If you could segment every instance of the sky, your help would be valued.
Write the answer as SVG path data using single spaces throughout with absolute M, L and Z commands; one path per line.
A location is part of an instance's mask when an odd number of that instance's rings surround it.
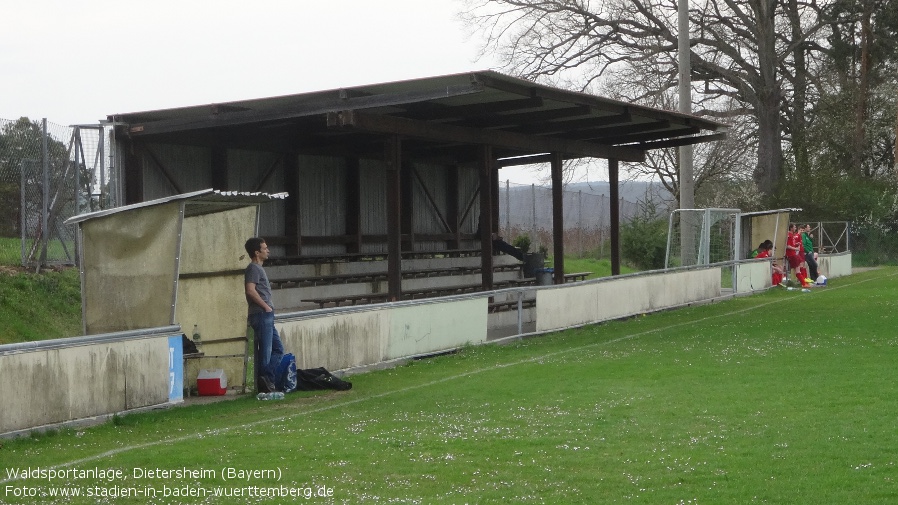
M 502 70 L 490 55 L 478 58 L 482 41 L 456 18 L 463 5 L 457 0 L 156 0 L 140 2 L 124 0 L 3 0 L 0 14 L 0 119 L 15 119 L 25 116 L 63 125 L 95 124 L 109 115 L 276 96 L 479 70 Z M 500 179 L 527 184 L 545 179 L 531 168 L 503 168 Z

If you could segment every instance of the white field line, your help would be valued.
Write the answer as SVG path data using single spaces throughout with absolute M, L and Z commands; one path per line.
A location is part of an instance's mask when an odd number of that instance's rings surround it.
M 633 339 L 660 331 L 700 323 L 718 318 L 732 316 L 762 308 L 770 305 L 784 302 L 781 298 L 743 309 L 671 325 L 628 335 L 609 340 L 558 351 L 504 364 L 499 364 L 395 390 L 306 410 L 286 415 L 273 417 L 242 424 L 161 440 L 117 448 L 91 456 L 45 468 L 51 470 L 77 466 L 126 452 L 167 444 L 172 444 L 225 433 L 234 430 L 248 428 L 259 425 L 282 421 L 296 417 L 340 408 L 432 386 L 483 373 L 524 364 L 536 362 L 549 358 Z M 880 279 L 875 278 L 857 281 L 851 284 L 826 288 L 824 292 L 836 290 Z M 0 484 L 16 481 L 22 479 L 6 477 Z M 897 272 L 886 277 L 898 276 Z M 785 301 L 804 298 L 798 297 Z

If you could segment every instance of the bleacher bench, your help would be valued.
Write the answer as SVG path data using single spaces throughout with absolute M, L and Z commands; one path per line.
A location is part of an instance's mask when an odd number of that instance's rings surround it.
M 564 274 L 564 279 L 565 283 L 569 282 L 573 282 L 585 280 L 588 276 L 592 274 L 592 272 L 578 272 L 576 273 L 568 273 Z

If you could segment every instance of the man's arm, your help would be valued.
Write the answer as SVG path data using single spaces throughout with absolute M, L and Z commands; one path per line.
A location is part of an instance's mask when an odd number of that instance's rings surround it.
M 261 297 L 256 290 L 256 283 L 251 282 L 247 282 L 245 285 L 245 291 L 248 298 L 254 303 L 263 308 L 265 312 L 272 312 L 273 310 Z

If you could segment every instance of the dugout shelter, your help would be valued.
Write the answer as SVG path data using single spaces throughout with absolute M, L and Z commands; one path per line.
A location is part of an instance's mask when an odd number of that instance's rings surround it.
M 65 224 L 76 224 L 80 261 L 83 335 L 91 335 L 178 325 L 192 337 L 194 326 L 201 335 L 202 360 L 191 363 L 185 371 L 185 377 L 195 377 L 198 368 L 222 368 L 228 376 L 229 386 L 242 386 L 245 379 L 246 335 L 246 302 L 242 291 L 244 270 L 248 262 L 243 246 L 247 238 L 256 235 L 261 206 L 285 199 L 286 194 L 224 192 L 207 189 L 72 217 Z

